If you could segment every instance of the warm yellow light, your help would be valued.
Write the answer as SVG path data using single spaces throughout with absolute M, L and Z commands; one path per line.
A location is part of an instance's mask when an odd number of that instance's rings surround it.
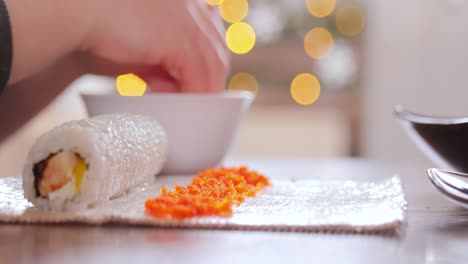
M 224 20 L 230 23 L 234 23 L 242 21 L 247 15 L 248 11 L 248 4 L 247 0 L 224 0 L 219 6 L 219 10 L 221 15 Z
M 228 47 L 233 53 L 240 54 L 246 54 L 254 47 L 256 39 L 256 35 L 254 29 L 248 24 L 244 22 L 238 22 L 240 23 L 235 23 L 230 26 L 229 27 L 226 32 L 226 42 Z
M 359 7 L 353 6 L 348 6 L 337 10 L 336 16 L 336 24 L 337 28 L 343 35 L 348 36 L 353 36 L 357 35 L 362 32 L 365 22 L 365 17 L 363 11 Z
M 124 74 L 126 75 L 121 75 L 117 77 L 116 84 L 118 93 L 123 96 L 140 96 L 144 94 L 147 86 L 144 80 L 133 74 Z
M 320 83 L 318 79 L 314 75 L 307 73 L 301 73 L 294 78 L 292 82 L 290 87 L 291 93 L 292 98 L 298 103 L 302 105 L 310 105 L 314 103 L 318 99 L 320 95 Z
M 245 72 L 241 72 L 233 76 L 230 80 L 228 84 L 228 89 L 231 90 L 245 90 L 250 91 L 254 93 L 258 93 L 258 83 L 255 77 L 249 73 Z
M 333 11 L 335 7 L 336 3 L 336 0 L 307 0 L 307 6 L 308 10 L 313 16 L 321 18 L 330 15 Z
M 304 41 L 304 48 L 309 56 L 315 59 L 321 59 L 329 55 L 333 47 L 334 42 L 331 33 L 327 30 L 321 27 L 317 27 L 309 31 L 306 35 Z
M 210 5 L 214 6 L 222 4 L 223 0 L 205 0 L 206 3 Z

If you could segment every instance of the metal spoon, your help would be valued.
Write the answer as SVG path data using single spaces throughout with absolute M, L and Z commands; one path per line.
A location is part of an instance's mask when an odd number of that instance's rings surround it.
M 440 192 L 448 199 L 453 202 L 463 207 L 468 209 L 468 183 L 456 177 L 467 178 L 468 180 L 468 174 L 439 169 L 435 168 L 427 169 L 428 176 L 431 182 L 436 188 Z

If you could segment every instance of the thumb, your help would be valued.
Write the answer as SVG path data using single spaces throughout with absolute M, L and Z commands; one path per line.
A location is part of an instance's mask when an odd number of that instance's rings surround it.
M 143 71 L 134 73 L 144 80 L 147 84 L 150 92 L 159 92 L 168 93 L 179 92 L 181 91 L 179 81 L 173 77 L 165 70 L 159 66 L 155 66 Z

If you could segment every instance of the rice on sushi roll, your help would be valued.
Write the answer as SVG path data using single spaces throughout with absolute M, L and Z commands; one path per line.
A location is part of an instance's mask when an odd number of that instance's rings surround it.
M 163 129 L 158 122 L 149 117 L 123 113 L 99 116 L 77 121 L 71 121 L 54 128 L 37 139 L 30 151 L 23 172 L 23 187 L 26 198 L 35 205 L 44 208 L 55 210 L 73 210 L 91 207 L 118 196 L 141 184 L 151 181 L 154 176 L 160 172 L 167 157 L 167 137 Z

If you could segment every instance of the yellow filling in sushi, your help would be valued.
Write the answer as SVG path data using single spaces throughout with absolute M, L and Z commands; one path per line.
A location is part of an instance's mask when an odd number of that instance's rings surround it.
M 82 181 L 87 168 L 86 164 L 83 158 L 82 159 L 79 155 L 75 155 L 77 156 L 76 163 L 74 168 L 73 173 L 75 180 L 75 194 L 78 194 L 80 191 Z

